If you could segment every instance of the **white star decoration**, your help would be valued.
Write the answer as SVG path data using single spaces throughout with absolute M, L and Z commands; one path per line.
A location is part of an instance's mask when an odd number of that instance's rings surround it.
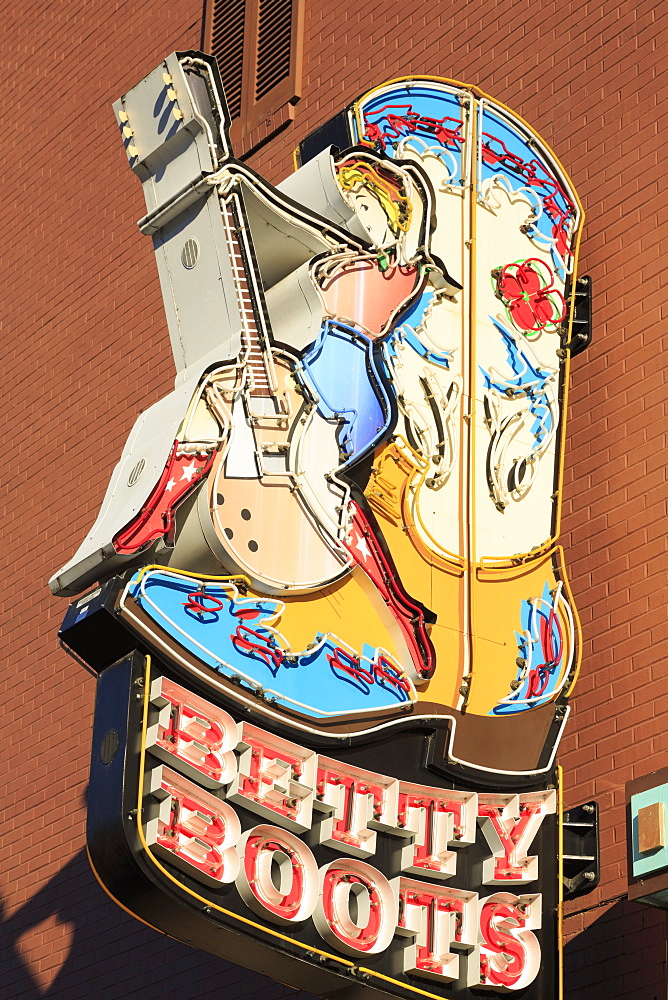
M 363 536 L 359 536 L 355 544 L 355 548 L 359 550 L 362 554 L 362 558 L 366 561 L 370 555 L 370 551 L 366 540 Z
M 190 466 L 185 466 L 182 470 L 182 480 L 186 479 L 190 482 L 195 474 L 196 470 L 195 462 L 191 462 Z
M 170 479 L 166 486 L 166 491 L 170 492 L 175 488 L 176 484 L 175 480 L 171 477 Z

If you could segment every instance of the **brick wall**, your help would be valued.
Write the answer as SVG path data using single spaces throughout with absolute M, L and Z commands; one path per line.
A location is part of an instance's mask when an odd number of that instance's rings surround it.
M 4 2 L 1 15 L 8 43 L 1 70 L 3 78 L 5 198 L 0 205 L 2 226 L 4 423 L 9 453 L 2 497 L 5 661 L 0 681 L 5 718 L 5 815 L 0 829 L 2 982 L 9 998 L 54 1000 L 181 997 L 298 997 L 293 991 L 160 937 L 113 905 L 94 882 L 85 857 L 83 825 L 94 679 L 57 648 L 55 636 L 66 603 L 50 597 L 44 580 L 66 560 L 91 523 L 136 412 L 170 391 L 173 371 L 151 245 L 134 227 L 145 206 L 120 148 L 109 104 L 172 49 L 199 46 L 202 8 L 198 0 L 144 1 L 15 5 Z M 573 367 L 564 539 L 585 637 L 583 667 L 562 752 L 568 803 L 596 798 L 601 805 L 603 876 L 597 891 L 568 905 L 566 963 L 568 1000 L 650 1000 L 666 997 L 665 913 L 625 902 L 624 781 L 665 765 L 666 683 L 660 676 L 666 629 L 666 378 L 659 358 L 667 346 L 659 239 L 667 208 L 660 192 L 666 115 L 658 99 L 666 81 L 667 16 L 656 2 L 462 2 L 427 6 L 414 0 L 337 10 L 329 1 L 307 0 L 304 95 L 293 125 L 251 158 L 254 166 L 274 181 L 290 171 L 293 146 L 369 85 L 410 72 L 438 74 L 477 84 L 524 116 L 557 149 L 588 211 L 581 271 L 592 275 L 595 291 L 595 342 Z

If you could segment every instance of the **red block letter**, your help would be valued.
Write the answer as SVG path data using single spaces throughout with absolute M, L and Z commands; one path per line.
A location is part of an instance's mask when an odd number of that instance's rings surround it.
M 439 878 L 445 878 L 456 873 L 456 853 L 448 849 L 449 845 L 462 845 L 474 842 L 476 833 L 475 823 L 477 800 L 476 793 L 440 789 L 401 782 L 399 798 L 399 820 L 405 832 L 414 836 L 414 842 L 402 851 L 402 870 Z
M 399 933 L 416 939 L 416 943 L 404 951 L 404 971 L 432 979 L 454 981 L 460 977 L 460 957 L 453 950 L 470 952 L 476 946 L 477 932 L 477 893 L 400 878 L 400 912 L 398 928 Z
M 164 677 L 157 677 L 151 685 L 151 706 L 159 711 L 157 720 L 150 726 L 147 735 L 147 750 L 160 759 L 205 787 L 215 789 L 231 781 L 237 773 L 236 760 L 233 750 L 239 739 L 237 725 L 228 713 Z
M 541 899 L 540 895 L 518 897 L 508 893 L 498 893 L 481 901 L 480 930 L 482 939 L 480 959 L 480 987 L 503 992 L 523 989 L 535 979 L 540 967 L 541 952 L 536 937 L 529 928 L 539 928 L 541 923 Z
M 327 758 L 319 757 L 316 808 L 329 814 L 320 825 L 320 835 L 321 843 L 362 858 L 374 855 L 376 847 L 376 829 L 396 833 L 397 801 L 399 782 L 395 779 Z
M 534 881 L 538 876 L 538 857 L 526 855 L 545 816 L 556 812 L 556 793 L 551 790 L 516 795 L 479 794 L 478 815 L 481 826 L 492 852 L 492 857 L 486 860 L 483 867 L 483 884 L 507 885 Z
M 240 894 L 249 907 L 261 916 L 281 924 L 292 924 L 307 918 L 313 913 L 318 895 L 318 871 L 316 861 L 307 845 L 291 834 L 274 826 L 260 825 L 245 833 L 239 845 L 242 862 L 237 883 Z
M 228 790 L 227 799 L 296 833 L 301 833 L 310 829 L 312 821 L 312 809 L 316 771 L 317 758 L 314 752 L 244 722 L 242 727 L 240 748 L 239 773 Z
M 218 887 L 235 879 L 239 866 L 238 857 L 234 848 L 241 832 L 238 817 L 231 807 L 175 772 L 161 765 L 150 773 L 148 792 L 151 798 L 160 802 L 158 813 L 146 823 L 145 833 L 148 846 L 200 882 Z M 146 812 L 152 812 L 150 802 Z
M 322 887 L 320 900 L 314 918 L 315 925 L 324 940 L 339 950 L 351 955 L 376 954 L 383 951 L 389 946 L 395 931 L 397 920 L 397 904 L 393 890 L 386 878 L 374 868 L 358 860 L 340 858 L 321 870 Z

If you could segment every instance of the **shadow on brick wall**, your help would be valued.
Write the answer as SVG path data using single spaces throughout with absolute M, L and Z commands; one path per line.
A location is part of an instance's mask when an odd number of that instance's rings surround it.
M 73 857 L 50 881 L 6 919 L 0 910 L 0 968 L 2 972 L 2 995 L 15 1000 L 166 1000 L 199 1000 L 204 996 L 213 1000 L 241 1000 L 253 998 L 260 1000 L 316 1000 L 310 994 L 293 989 L 176 942 L 147 927 L 112 902 L 96 882 L 84 851 Z
M 567 943 L 565 949 L 565 1000 L 665 1000 L 668 995 L 668 981 L 666 965 L 666 954 L 668 915 L 665 911 L 644 905 L 622 900 L 606 910 L 594 909 L 569 917 L 566 926 L 579 922 L 581 928 Z
M 4 995 L 15 1000 L 164 1000 L 199 1000 L 204 996 L 213 1000 L 315 1000 L 309 992 L 297 991 L 172 940 L 147 927 L 115 905 L 98 886 L 83 851 L 74 856 L 51 880 L 6 919 L 0 908 L 0 965 Z M 666 949 L 668 913 L 624 900 L 604 911 L 591 910 L 569 918 L 569 925 L 579 921 L 581 929 L 569 940 L 565 948 L 566 1000 L 665 1000 L 667 993 Z

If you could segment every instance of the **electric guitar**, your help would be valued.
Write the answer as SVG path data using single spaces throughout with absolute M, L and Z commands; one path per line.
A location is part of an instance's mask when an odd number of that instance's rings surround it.
M 222 425 L 229 427 L 229 435 L 214 459 L 204 494 L 213 531 L 204 531 L 211 546 L 222 561 L 244 575 L 262 590 L 312 591 L 336 579 L 349 570 L 352 560 L 341 538 L 346 487 L 329 474 L 340 464 L 336 432 L 340 421 L 330 421 L 318 414 L 317 401 L 299 375 L 299 358 L 288 350 L 273 347 L 261 302 L 261 284 L 254 263 L 243 202 L 231 171 L 219 194 L 221 216 L 234 275 L 239 311 L 242 317 L 242 351 L 233 368 L 220 370 L 211 377 L 205 394 L 209 406 Z

